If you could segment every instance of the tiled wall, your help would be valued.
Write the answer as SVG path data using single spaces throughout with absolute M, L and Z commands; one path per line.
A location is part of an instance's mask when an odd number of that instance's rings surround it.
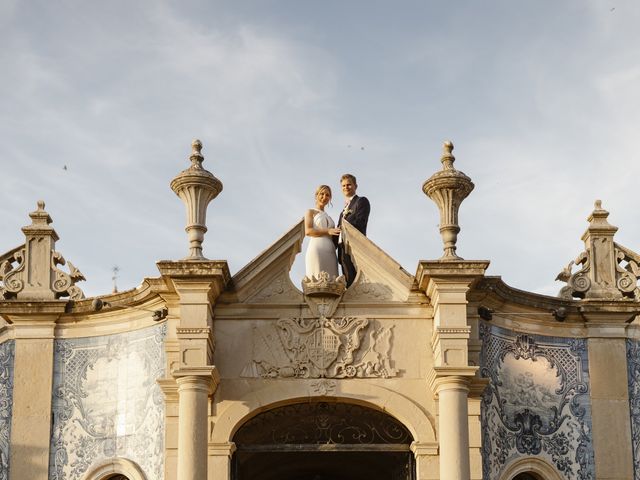
M 167 326 L 161 325 L 128 333 L 107 336 L 60 340 L 55 341 L 53 392 L 52 404 L 54 419 L 52 436 L 49 475 L 52 480 L 78 480 L 100 461 L 116 457 L 132 460 L 140 466 L 149 480 L 161 480 L 163 476 L 163 451 L 164 417 L 163 397 L 156 380 L 164 375 L 164 354 L 163 341 Z
M 482 431 L 483 479 L 494 480 L 515 460 L 533 456 L 545 461 L 559 472 L 562 478 L 586 480 L 595 478 L 595 474 L 591 436 L 591 417 L 586 340 L 521 334 L 484 323 L 480 326 L 482 339 L 481 366 L 482 375 L 491 379 L 483 397 L 481 413 Z
M 640 342 L 637 341 L 627 340 L 627 356 L 628 376 L 629 398 L 630 404 L 631 426 L 632 441 L 634 468 L 634 480 L 640 480 Z
M 0 480 L 8 480 L 9 476 L 9 444 L 11 428 L 11 422 L 13 391 L 14 348 L 14 341 L 12 340 L 0 344 Z

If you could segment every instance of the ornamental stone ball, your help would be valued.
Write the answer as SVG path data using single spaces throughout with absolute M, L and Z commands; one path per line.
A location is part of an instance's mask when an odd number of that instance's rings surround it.
M 454 147 L 452 141 L 446 141 L 443 145 L 443 154 L 441 158 L 442 170 L 431 176 L 423 185 L 423 192 L 437 204 L 440 214 L 440 222 L 439 229 L 444 243 L 444 254 L 439 260 L 444 261 L 450 261 L 463 260 L 456 253 L 457 234 L 461 231 L 458 222 L 458 213 L 460 205 L 473 189 L 474 185 L 470 178 L 463 173 L 455 169 L 453 165 L 455 158 L 452 153 Z
M 192 152 L 190 156 L 191 166 L 175 177 L 170 184 L 171 188 L 182 200 L 186 206 L 187 222 L 185 229 L 188 235 L 189 243 L 189 255 L 183 260 L 191 260 L 196 261 L 207 260 L 202 253 L 202 243 L 204 239 L 204 235 L 207 231 L 206 222 L 206 212 L 208 204 L 221 192 L 223 187 L 222 182 L 201 166 L 204 158 L 201 152 L 203 143 L 196 138 L 192 143 Z

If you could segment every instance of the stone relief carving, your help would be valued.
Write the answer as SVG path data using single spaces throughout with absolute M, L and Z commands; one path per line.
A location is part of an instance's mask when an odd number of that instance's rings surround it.
M 273 280 L 264 288 L 256 292 L 248 301 L 250 303 L 261 303 L 270 301 L 293 300 L 300 301 L 300 293 L 292 287 L 290 280 L 282 274 Z
M 627 340 L 628 385 L 631 419 L 631 425 L 634 480 L 640 480 L 640 342 L 632 340 Z
M 324 396 L 333 394 L 337 386 L 336 381 L 332 380 L 324 379 L 320 379 L 310 383 L 310 395 L 319 395 Z
M 331 318 L 320 317 L 316 319 L 292 318 L 283 318 L 273 324 L 253 329 L 253 348 L 252 359 L 242 372 L 242 377 L 263 378 L 384 378 L 396 376 L 397 372 L 392 366 L 390 355 L 392 340 L 392 327 L 383 327 L 365 318 L 353 317 Z
M 13 377 L 14 355 L 14 341 L 8 341 L 0 344 L 0 480 L 8 480 L 9 476 L 10 440 L 13 392 Z
M 352 298 L 379 300 L 393 300 L 393 295 L 391 289 L 387 286 L 379 283 L 373 282 L 368 278 L 364 272 L 360 272 L 360 276 L 358 282 L 349 289 L 345 296 Z
M 592 480 L 595 476 L 591 430 L 591 421 L 586 341 L 582 339 L 557 338 L 534 335 L 521 335 L 493 326 L 481 324 L 482 347 L 481 356 L 481 374 L 491 380 L 482 397 L 481 409 L 483 478 L 499 478 L 507 465 L 518 458 L 538 456 L 553 464 L 563 477 L 572 480 Z
M 156 380 L 164 375 L 164 352 L 163 343 L 166 332 L 166 323 L 143 330 L 109 336 L 56 340 L 55 345 L 52 410 L 53 416 L 49 469 L 51 480 L 69 480 L 83 477 L 91 466 L 100 461 L 114 457 L 125 457 L 139 464 L 149 480 L 163 479 L 162 466 L 164 418 L 163 397 Z

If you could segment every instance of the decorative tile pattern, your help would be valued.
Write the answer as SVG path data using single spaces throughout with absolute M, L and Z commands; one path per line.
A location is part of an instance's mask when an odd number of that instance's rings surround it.
M 163 342 L 167 327 L 163 324 L 152 328 L 121 334 L 107 336 L 60 340 L 55 341 L 53 397 L 53 413 L 54 417 L 49 474 L 51 480 L 74 480 L 82 478 L 89 468 L 102 460 L 115 457 L 127 458 L 139 464 L 149 480 L 161 480 L 163 476 L 164 407 L 162 394 L 156 380 L 164 375 L 164 353 Z
M 591 426 L 590 393 L 586 340 L 521 334 L 483 323 L 480 330 L 483 343 L 481 354 L 481 375 L 490 378 L 490 383 L 485 391 L 481 405 L 483 476 L 484 480 L 497 479 L 506 466 L 518 458 L 533 456 L 543 459 L 555 467 L 562 477 L 568 479 L 590 480 L 595 478 Z
M 10 340 L 0 344 L 0 480 L 8 480 L 9 476 L 9 457 L 13 390 L 14 352 L 14 341 Z
M 627 340 L 627 352 L 628 382 L 630 407 L 632 440 L 634 471 L 634 480 L 640 480 L 640 342 L 637 341 Z

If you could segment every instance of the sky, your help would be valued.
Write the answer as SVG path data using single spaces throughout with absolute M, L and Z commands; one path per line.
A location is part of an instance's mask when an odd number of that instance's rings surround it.
M 640 106 L 640 5 L 636 0 L 441 1 L 311 0 L 214 1 L 0 1 L 0 253 L 25 242 L 20 228 L 31 223 L 28 215 L 42 198 L 60 239 L 55 247 L 88 278 L 79 285 L 88 297 L 111 292 L 114 265 L 119 267 L 116 283 L 121 292 L 159 275 L 155 261 L 183 259 L 188 253 L 184 205 L 168 186 L 172 178 L 187 166 L 192 138 L 203 142 L 204 166 L 223 182 L 223 192 L 209 205 L 203 255 L 211 259 L 225 259 L 233 275 L 298 222 L 313 204 L 315 187 L 325 183 L 334 187 L 334 202 L 327 212 L 336 219 L 343 205 L 339 177 L 348 171 L 358 177 L 358 193 L 371 200 L 368 236 L 413 275 L 420 259 L 438 259 L 442 254 L 438 210 L 422 191 L 422 183 L 439 169 L 443 141 L 454 142 L 455 167 L 472 178 L 476 187 L 460 208 L 458 254 L 468 260 L 490 259 L 489 275 L 499 275 L 512 287 L 555 296 L 562 286 L 555 275 L 584 249 L 581 237 L 596 199 L 601 199 L 618 231 L 615 241 L 640 252 L 638 205 Z M 291 275 L 297 285 L 304 269 L 303 254 L 297 256 Z

